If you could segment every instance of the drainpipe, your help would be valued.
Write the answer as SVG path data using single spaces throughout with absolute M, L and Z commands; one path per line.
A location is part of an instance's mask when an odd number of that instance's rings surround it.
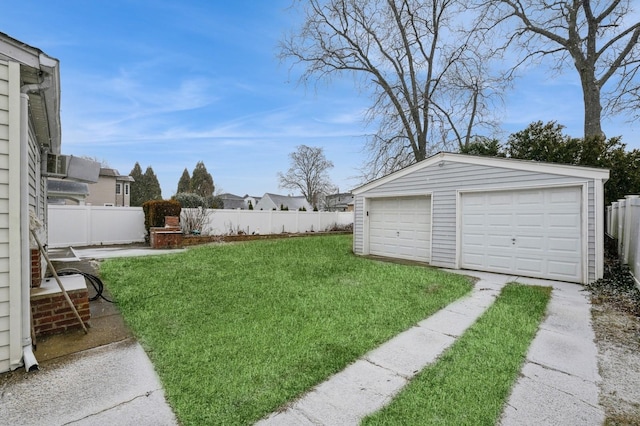
M 38 370 L 38 363 L 33 353 L 31 334 L 31 307 L 30 300 L 31 278 L 30 264 L 27 260 L 30 256 L 29 201 L 28 176 L 28 167 L 22 167 L 28 164 L 28 134 L 29 124 L 28 117 L 29 93 L 38 92 L 50 87 L 50 75 L 42 83 L 21 86 L 20 103 L 21 110 L 20 135 L 20 192 L 21 196 L 20 203 L 20 226 L 22 238 L 20 256 L 22 260 L 21 282 L 22 290 L 21 294 L 22 310 L 22 333 L 23 361 L 25 370 L 29 372 Z

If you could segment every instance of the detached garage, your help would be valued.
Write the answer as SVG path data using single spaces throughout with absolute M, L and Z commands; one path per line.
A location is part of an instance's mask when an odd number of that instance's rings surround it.
M 604 207 L 603 186 L 609 176 L 609 170 L 509 159 L 471 156 L 451 153 L 439 153 L 421 162 L 355 189 L 354 253 L 362 255 L 373 255 L 419 261 L 446 268 L 475 270 L 580 283 L 587 283 L 603 277 L 603 221 Z

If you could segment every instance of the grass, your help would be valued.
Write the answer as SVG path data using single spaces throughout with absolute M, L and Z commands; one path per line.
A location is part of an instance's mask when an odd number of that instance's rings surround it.
M 101 265 L 101 275 L 128 323 L 154 363 L 171 404 L 182 425 L 222 424 L 249 424 L 263 417 L 338 371 L 373 348 L 469 292 L 472 286 L 468 278 L 429 268 L 378 262 L 354 256 L 351 252 L 351 236 L 334 236 L 275 240 L 197 247 L 180 254 L 108 260 Z
M 552 288 L 510 284 L 505 287 L 496 301 L 483 315 L 436 363 L 419 373 L 392 403 L 377 413 L 365 419 L 363 425 L 495 425 L 510 391 L 518 376 L 529 346 L 544 315 Z

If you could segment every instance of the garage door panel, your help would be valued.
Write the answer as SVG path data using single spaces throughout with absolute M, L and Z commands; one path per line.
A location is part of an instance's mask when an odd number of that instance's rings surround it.
M 431 214 L 430 198 L 425 196 L 418 197 L 399 197 L 375 199 L 369 200 L 369 252 L 375 255 L 404 258 L 426 262 L 430 261 L 431 231 Z
M 462 194 L 461 199 L 462 212 L 461 249 L 461 267 L 521 275 L 581 282 L 582 274 L 582 192 L 580 186 L 570 188 L 548 188 L 532 190 L 504 191 Z
M 579 271 L 575 262 L 569 262 L 571 261 L 564 262 L 556 260 L 548 262 L 548 273 L 560 277 L 564 277 L 568 279 L 574 278 L 581 271 Z

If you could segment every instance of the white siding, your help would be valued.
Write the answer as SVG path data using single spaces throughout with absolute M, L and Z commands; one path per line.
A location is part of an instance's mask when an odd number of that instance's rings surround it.
M 9 75 L 8 64 L 0 60 L 0 372 L 8 371 L 10 362 L 10 312 L 9 305 L 10 301 L 9 278 L 9 243 L 8 239 L 9 219 L 9 205 L 8 201 L 9 193 L 8 183 L 9 145 L 9 107 L 8 84 Z
M 432 242 L 431 265 L 450 268 L 456 268 L 456 243 L 457 239 L 456 210 L 457 191 L 476 189 L 506 189 L 529 188 L 551 185 L 588 183 L 588 207 L 590 222 L 587 238 L 588 264 L 588 281 L 595 280 L 596 237 L 593 222 L 595 199 L 592 180 L 583 178 L 490 166 L 479 164 L 460 163 L 447 161 L 440 164 L 435 163 L 382 184 L 356 196 L 355 203 L 356 213 L 354 227 L 354 252 L 361 255 L 364 249 L 362 238 L 364 217 L 363 206 L 363 199 L 386 195 L 400 196 L 421 193 L 432 193 Z

